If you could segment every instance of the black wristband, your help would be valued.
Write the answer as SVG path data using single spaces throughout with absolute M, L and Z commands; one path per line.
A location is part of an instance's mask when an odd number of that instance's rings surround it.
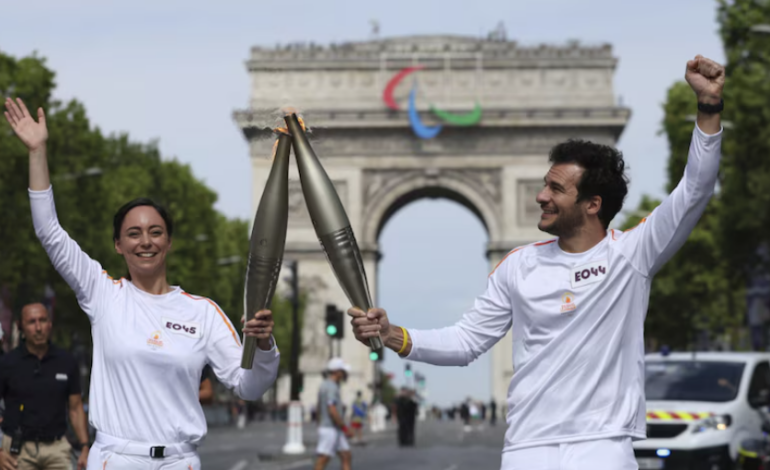
M 718 104 L 709 104 L 698 102 L 697 107 L 699 111 L 708 114 L 716 114 L 722 111 L 724 107 L 724 102 L 722 98 Z

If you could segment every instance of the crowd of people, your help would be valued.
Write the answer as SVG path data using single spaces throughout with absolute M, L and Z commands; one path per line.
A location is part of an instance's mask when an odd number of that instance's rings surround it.
M 436 418 L 452 420 L 459 419 L 464 423 L 464 429 L 470 432 L 472 424 L 477 423 L 481 424 L 488 421 L 490 426 L 496 426 L 498 418 L 498 411 L 497 402 L 493 399 L 487 403 L 479 400 L 475 400 L 469 397 L 464 401 L 454 406 L 443 409 L 438 408 L 434 408 L 433 413 Z

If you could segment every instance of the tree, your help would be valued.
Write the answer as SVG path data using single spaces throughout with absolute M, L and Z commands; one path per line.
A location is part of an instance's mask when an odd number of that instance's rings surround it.
M 694 120 L 697 110 L 693 91 L 685 81 L 675 82 L 669 89 L 664 106 L 664 117 L 661 132 L 666 135 L 669 145 L 670 153 L 667 166 L 667 178 L 666 191 L 670 193 L 678 183 L 683 175 L 687 160 L 694 124 Z
M 44 273 L 48 263 L 35 246 L 27 192 L 28 159 L 26 149 L 15 137 L 10 127 L 5 122 L 0 131 L 0 204 L 3 220 L 0 224 L 0 285 L 9 287 L 12 293 L 21 289 L 25 280 L 31 285 L 41 284 L 45 278 Z M 43 60 L 34 56 L 19 60 L 0 53 L 0 90 L 3 96 L 15 95 L 21 96 L 29 106 L 49 105 L 55 107 L 59 104 L 51 101 L 51 92 L 54 86 L 54 74 L 45 67 Z
M 770 3 L 750 0 L 720 0 L 718 14 L 719 24 L 727 59 L 727 83 L 725 89 L 725 116 L 732 124 L 732 128 L 726 133 L 723 146 L 726 155 L 721 199 L 724 203 L 719 215 L 722 237 L 725 244 L 723 253 L 730 264 L 732 274 L 737 278 L 735 282 L 745 284 L 747 273 L 760 261 L 755 252 L 759 246 L 770 241 L 770 192 L 766 190 L 770 184 L 770 82 L 770 36 L 753 33 L 752 26 L 770 23 Z M 760 266 L 766 272 L 770 266 Z
M 280 295 L 276 294 L 273 299 L 270 307 L 272 312 L 275 324 L 273 333 L 276 343 L 279 344 L 282 352 L 279 364 L 279 376 L 290 372 L 290 354 L 292 339 L 292 303 L 290 299 Z M 299 300 L 299 331 L 302 332 L 304 321 L 304 312 L 309 294 L 301 289 Z M 301 336 L 300 338 L 300 349 L 302 344 Z
M 719 217 L 722 202 L 718 193 L 712 200 L 685 244 L 657 274 L 652 283 L 645 330 L 648 338 L 653 338 L 657 344 L 666 344 L 673 348 L 683 349 L 695 346 L 696 335 L 704 332 L 719 333 L 733 330 L 740 325 L 743 296 L 730 274 L 730 266 L 723 256 L 723 243 Z M 692 117 L 697 111 L 695 98 L 691 89 L 685 82 L 677 82 L 669 89 L 664 107 L 663 133 L 667 136 L 670 150 L 667 187 L 670 192 L 676 187 L 684 172 L 694 125 Z M 626 221 L 622 228 L 627 229 L 639 223 L 642 216 L 652 212 L 660 202 L 644 196 L 635 214 Z
M 385 405 L 390 406 L 394 401 L 398 393 L 398 391 L 393 384 L 389 374 L 383 373 L 381 375 L 381 402 Z
M 4 96 L 20 96 L 30 109 L 45 108 L 49 130 L 48 156 L 58 215 L 62 226 L 89 256 L 100 262 L 105 270 L 117 279 L 126 274 L 124 259 L 115 252 L 113 238 L 113 215 L 125 203 L 137 197 L 149 197 L 167 207 L 174 221 L 171 253 L 168 259 L 168 280 L 189 292 L 208 297 L 217 302 L 240 330 L 243 313 L 243 296 L 248 248 L 248 221 L 230 220 L 215 210 L 216 194 L 193 175 L 190 167 L 175 160 L 162 159 L 156 143 L 132 142 L 126 134 L 106 136 L 89 122 L 84 105 L 74 100 L 64 105 L 51 99 L 55 84 L 53 72 L 46 67 L 44 59 L 35 56 L 19 59 L 0 53 L 0 91 Z M 17 314 L 19 303 L 40 296 L 46 283 L 56 292 L 55 341 L 68 347 L 75 331 L 82 338 L 90 338 L 90 326 L 86 317 L 80 310 L 73 292 L 53 268 L 34 233 L 28 198 L 28 153 L 4 121 L 0 126 L 0 207 L 4 216 L 0 228 L 0 287 L 6 287 L 15 299 Z M 283 334 L 285 301 L 278 299 L 276 303 L 276 338 L 282 348 L 288 348 L 291 337 Z

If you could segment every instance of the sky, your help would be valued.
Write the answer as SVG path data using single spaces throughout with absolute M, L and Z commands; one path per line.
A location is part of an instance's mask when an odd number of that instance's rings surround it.
M 295 0 L 290 5 L 275 2 L 232 0 L 213 2 L 167 0 L 163 2 L 140 0 L 119 3 L 90 0 L 40 0 L 33 2 L 4 2 L 0 51 L 22 58 L 36 50 L 56 73 L 56 99 L 76 98 L 85 104 L 90 119 L 107 134 L 127 132 L 134 141 L 157 141 L 163 155 L 190 164 L 195 174 L 219 194 L 217 208 L 230 217 L 252 218 L 248 145 L 230 116 L 233 110 L 246 108 L 249 98 L 249 78 L 245 66 L 251 47 L 311 41 L 320 44 L 371 39 L 371 19 L 380 22 L 380 38 L 430 33 L 483 36 L 503 21 L 509 39 L 524 45 L 563 44 L 575 39 L 586 45 L 611 44 L 619 61 L 614 80 L 615 92 L 633 115 L 618 144 L 628 163 L 631 186 L 625 208 L 634 209 L 643 193 L 662 198 L 668 149 L 664 137 L 659 135 L 666 89 L 684 76 L 685 63 L 697 53 L 724 62 L 716 21 L 715 0 L 649 0 L 645 2 L 622 2 L 615 0 L 454 0 L 322 1 Z M 380 241 L 384 257 L 379 270 L 380 300 L 394 319 L 415 327 L 446 326 L 457 320 L 483 289 L 488 270 L 483 251 L 487 238 L 483 226 L 468 210 L 448 201 L 422 200 L 405 207 L 385 225 Z M 468 368 L 450 369 L 420 365 L 414 367 L 426 375 L 430 400 L 445 406 L 471 395 L 484 401 L 489 399 L 489 360 L 487 355 Z M 404 366 L 390 354 L 384 365 L 401 376 Z

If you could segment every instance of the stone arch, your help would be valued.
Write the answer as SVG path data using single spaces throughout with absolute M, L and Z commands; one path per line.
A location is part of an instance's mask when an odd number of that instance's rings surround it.
M 511 248 L 543 239 L 532 220 L 531 187 L 538 184 L 547 170 L 547 161 L 543 158 L 554 144 L 576 136 L 612 145 L 622 133 L 632 111 L 618 104 L 611 80 L 618 62 L 610 46 L 524 46 L 515 41 L 441 35 L 392 38 L 340 45 L 290 45 L 273 48 L 253 47 L 246 65 L 251 78 L 249 108 L 234 111 L 233 117 L 249 143 L 252 160 L 253 210 L 258 204 L 270 170 L 276 111 L 288 105 L 298 108 L 316 132 L 312 143 L 343 200 L 355 232 L 370 283 L 376 289 L 379 233 L 392 215 L 408 203 L 423 197 L 441 197 L 456 201 L 473 212 L 485 225 L 489 239 L 486 256 L 492 268 Z M 303 403 L 313 405 L 330 348 L 320 329 L 327 303 L 343 307 L 349 302 L 330 269 L 306 211 L 295 167 L 290 172 L 290 214 L 285 257 L 299 262 L 300 278 L 320 280 L 315 297 L 306 305 L 306 321 L 302 338 L 319 338 L 304 344 L 299 366 L 304 378 Z M 447 125 L 436 138 L 426 140 L 413 135 L 406 106 L 394 109 L 382 102 L 384 88 L 399 70 L 412 65 L 422 65 L 424 70 L 413 76 L 438 107 L 463 114 L 477 103 L 483 106 L 483 118 L 474 126 Z M 343 400 L 350 401 L 354 390 L 371 390 L 380 367 L 372 363 L 352 335 L 346 334 L 337 351 L 355 370 L 343 392 Z M 510 333 L 491 350 L 492 393 L 499 404 L 504 403 L 513 369 L 511 337 Z M 417 104 L 419 117 L 430 126 L 439 123 L 425 101 Z M 404 105 L 409 88 L 403 82 L 393 96 Z M 278 396 L 288 397 L 288 377 L 279 380 Z
M 488 192 L 479 188 L 477 180 L 464 176 L 462 172 L 443 172 L 436 175 L 405 171 L 390 177 L 383 187 L 367 201 L 364 217 L 361 241 L 364 246 L 375 247 L 381 231 L 389 219 L 404 206 L 421 198 L 445 198 L 459 203 L 476 215 L 487 230 L 490 242 L 500 240 L 502 225 L 500 204 L 490 196 L 489 192 L 499 193 L 500 188 L 487 188 Z

